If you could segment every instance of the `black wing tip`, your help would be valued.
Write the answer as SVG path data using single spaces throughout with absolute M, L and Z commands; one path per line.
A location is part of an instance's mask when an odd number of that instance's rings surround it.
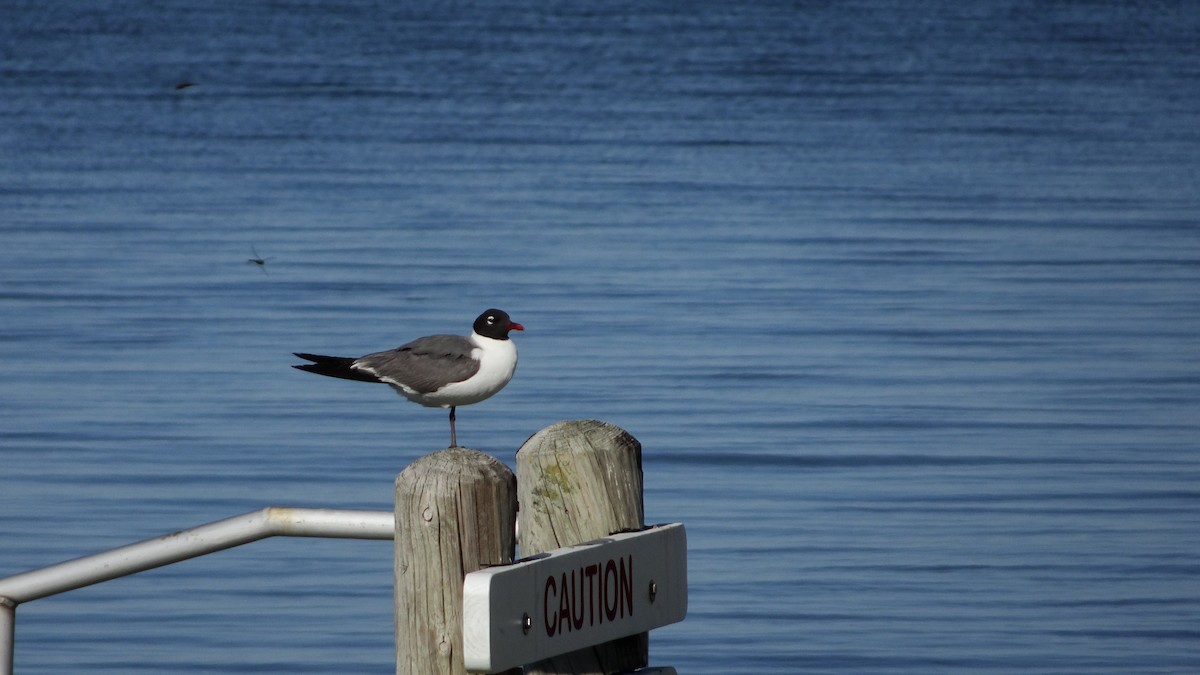
M 355 358 L 329 356 L 304 353 L 293 353 L 296 357 L 313 362 L 312 363 L 291 365 L 293 368 L 303 371 L 325 376 L 343 379 L 367 382 L 381 382 L 381 380 L 373 374 L 353 367 Z
M 314 354 L 297 352 L 292 354 L 299 358 L 312 362 L 310 363 L 292 365 L 293 368 L 304 371 L 327 375 L 331 375 L 335 372 L 342 371 L 347 371 L 352 360 L 340 357 L 336 357 Z
M 292 365 L 292 367 L 299 370 L 321 374 L 327 374 L 322 371 L 327 369 L 330 364 L 334 362 L 334 358 L 315 354 L 303 353 L 293 353 L 294 356 L 312 362 L 310 363 Z

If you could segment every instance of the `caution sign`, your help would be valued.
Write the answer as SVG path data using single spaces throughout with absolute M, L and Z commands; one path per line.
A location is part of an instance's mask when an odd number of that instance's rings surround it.
M 513 565 L 486 569 L 468 574 L 464 583 L 464 656 L 466 668 L 473 672 L 492 672 L 518 666 L 683 620 L 687 609 L 686 533 L 683 524 L 675 523 L 630 533 L 622 533 L 574 547 L 559 549 Z

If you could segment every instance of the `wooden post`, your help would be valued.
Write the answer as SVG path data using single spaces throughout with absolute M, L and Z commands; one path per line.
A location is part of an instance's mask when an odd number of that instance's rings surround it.
M 465 675 L 462 647 L 462 603 L 464 575 L 487 566 L 512 563 L 514 554 L 514 525 L 516 506 L 515 476 L 509 468 L 496 459 L 478 451 L 457 447 L 434 452 L 412 463 L 396 478 L 395 567 L 397 675 Z
M 602 538 L 619 531 L 643 528 L 643 489 L 640 442 L 616 426 L 593 420 L 561 422 L 541 430 L 527 441 L 517 453 L 519 512 L 519 550 L 522 557 Z M 599 675 L 627 672 L 646 665 L 648 661 L 648 634 L 643 633 L 549 659 L 526 667 L 525 675 L 561 673 Z

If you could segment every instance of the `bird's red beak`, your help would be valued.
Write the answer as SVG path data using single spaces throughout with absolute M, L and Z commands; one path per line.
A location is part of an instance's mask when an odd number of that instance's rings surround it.
M 524 328 L 521 324 L 513 322 L 509 325 L 510 330 L 515 330 L 522 331 L 525 329 Z

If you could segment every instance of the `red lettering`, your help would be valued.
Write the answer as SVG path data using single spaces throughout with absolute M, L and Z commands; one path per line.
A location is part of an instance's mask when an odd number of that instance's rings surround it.
M 568 632 L 580 630 L 586 625 L 590 626 L 634 615 L 633 588 L 634 584 L 632 554 L 625 557 L 591 564 L 563 573 L 558 577 L 551 575 L 546 578 L 543 590 L 543 616 L 546 635 L 552 637 Z
M 604 611 L 609 621 L 614 620 L 617 616 L 618 593 L 617 584 L 617 567 L 615 561 L 610 559 L 606 562 L 603 578 L 604 584 Z M 611 583 L 609 579 L 610 574 L 612 578 Z M 611 592 L 611 602 L 610 599 L 610 590 Z
M 595 616 L 597 613 L 595 610 L 595 578 L 599 568 L 599 564 L 592 564 L 584 568 L 588 583 L 587 601 L 588 603 L 588 619 L 589 625 L 595 625 Z
M 599 563 L 597 567 L 598 586 L 596 599 L 597 605 L 597 615 L 599 619 L 599 623 L 603 624 L 605 616 L 604 605 L 604 601 L 607 586 L 605 582 L 604 569 L 603 563 Z
M 547 634 L 550 638 L 555 635 L 555 625 L 549 608 L 551 604 L 549 600 L 551 596 L 557 594 L 557 589 L 554 577 L 551 575 L 547 577 L 544 591 L 543 608 L 544 621 Z
M 571 595 L 573 627 L 576 630 L 582 629 L 584 616 L 583 595 L 584 576 L 582 567 L 580 568 L 579 583 L 577 587 L 575 584 L 575 571 L 572 569 L 571 576 L 572 582 Z
M 564 572 L 561 576 L 561 588 L 557 630 L 561 634 L 564 629 L 564 622 L 567 631 L 571 631 L 571 621 L 569 601 L 569 587 L 567 583 L 567 577 Z
M 624 559 L 621 560 L 620 569 L 620 589 L 624 600 L 621 611 L 621 617 L 625 616 L 625 607 L 628 607 L 629 615 L 633 616 L 633 585 L 632 554 L 628 556 L 628 571 Z

